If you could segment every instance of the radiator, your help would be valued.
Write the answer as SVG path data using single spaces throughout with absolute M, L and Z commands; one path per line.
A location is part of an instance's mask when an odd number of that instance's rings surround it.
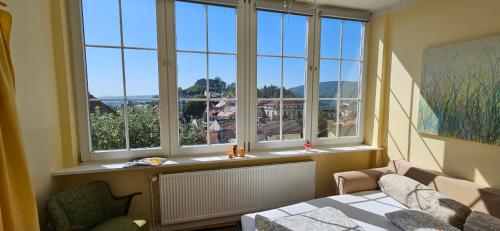
M 159 183 L 161 210 L 161 225 L 166 225 L 234 215 L 238 215 L 282 206 L 302 201 L 313 199 L 315 194 L 315 175 L 316 169 L 315 161 L 260 166 L 180 173 L 170 174 L 161 174 Z

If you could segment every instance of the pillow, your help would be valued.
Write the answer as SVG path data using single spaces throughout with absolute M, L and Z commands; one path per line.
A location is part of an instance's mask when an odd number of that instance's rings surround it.
M 318 230 L 341 231 L 349 230 L 352 231 L 363 231 L 363 229 L 356 223 L 339 210 L 329 207 L 324 207 L 307 213 L 284 217 L 278 219 L 274 221 L 257 214 L 255 220 L 257 231 L 301 231 Z
M 401 210 L 385 214 L 389 221 L 404 230 L 433 231 L 442 231 L 440 230 L 449 231 L 461 231 L 455 227 L 444 222 L 422 211 L 416 210 Z
M 440 193 L 427 186 L 420 183 L 410 178 L 396 174 L 391 171 L 383 175 L 379 180 L 379 184 L 381 191 L 401 203 L 412 209 L 419 209 L 439 219 L 460 229 L 462 229 L 467 217 L 471 211 L 468 207 L 455 200 L 448 198 Z
M 466 222 L 464 226 L 464 231 L 489 231 L 500 230 L 500 219 L 492 216 L 483 212 L 473 211 L 467 218 Z

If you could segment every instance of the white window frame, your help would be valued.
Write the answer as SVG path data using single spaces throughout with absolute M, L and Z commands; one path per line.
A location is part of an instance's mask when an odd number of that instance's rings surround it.
M 354 143 L 362 143 L 364 140 L 364 121 L 365 101 L 366 83 L 365 85 L 367 66 L 367 46 L 366 33 L 367 35 L 366 23 L 360 20 L 361 17 L 354 19 L 347 17 L 342 18 L 332 14 L 328 14 L 331 12 L 325 12 L 317 10 L 315 21 L 315 43 L 314 65 L 315 70 L 314 77 L 314 90 L 315 88 L 313 99 L 312 132 L 312 143 L 316 145 L 326 145 Z M 318 125 L 319 103 L 319 99 L 320 61 L 321 33 L 321 18 L 329 18 L 343 20 L 361 21 L 363 24 L 361 41 L 362 43 L 361 47 L 360 70 L 360 77 L 358 89 L 358 98 L 353 98 L 353 100 L 357 100 L 358 104 L 357 121 L 357 135 L 353 136 L 337 137 L 332 138 L 328 137 L 318 137 Z M 340 91 L 337 98 L 337 121 L 339 121 L 339 109 L 340 101 L 348 98 L 340 98 Z M 342 53 L 343 23 L 342 23 L 340 36 L 341 42 L 340 53 Z M 340 70 L 339 76 L 341 76 L 341 61 L 347 59 L 342 59 L 342 54 L 338 59 L 340 67 L 339 72 Z M 336 134 L 338 135 L 339 127 L 337 124 L 337 130 Z
M 178 105 L 177 78 L 176 54 L 177 54 L 175 31 L 175 0 L 171 1 L 167 1 L 167 43 L 169 70 L 169 77 L 170 110 L 175 113 L 171 114 L 170 122 L 171 152 L 172 155 L 195 154 L 221 153 L 230 151 L 233 144 L 229 143 L 225 144 L 197 145 L 180 146 L 179 141 Z M 202 1 L 182 0 L 181 1 L 203 4 L 226 6 L 235 8 L 236 12 L 236 84 L 236 138 L 238 147 L 243 147 L 245 138 L 240 131 L 244 131 L 245 112 L 244 103 L 245 93 L 244 84 L 239 84 L 244 82 L 244 59 L 243 55 L 245 49 L 243 40 L 240 39 L 245 28 L 243 24 L 244 16 L 242 12 L 244 9 L 241 5 L 242 1 L 220 0 L 206 0 Z M 208 50 L 202 54 L 211 53 Z
M 251 10 L 251 32 L 252 38 L 250 52 L 251 56 L 250 61 L 251 70 L 250 97 L 248 100 L 250 107 L 249 119 L 250 125 L 250 150 L 259 150 L 281 148 L 302 146 L 306 140 L 310 140 L 311 128 L 308 124 L 311 117 L 312 96 L 313 55 L 314 53 L 314 11 L 304 7 L 299 4 L 295 5 L 290 9 L 285 9 L 282 4 L 277 4 L 273 2 L 258 2 Z M 273 11 L 286 14 L 287 12 L 302 15 L 308 17 L 307 23 L 306 70 L 304 93 L 304 115 L 303 124 L 304 130 L 303 139 L 270 141 L 261 142 L 257 141 L 257 105 L 258 101 L 257 96 L 257 32 L 257 10 Z M 280 95 L 280 101 L 283 102 L 283 95 Z M 282 129 L 282 118 L 280 124 L 280 132 Z M 285 54 L 281 54 L 280 58 L 285 58 Z M 280 115 L 280 119 L 284 115 Z
M 239 147 L 244 147 L 248 150 L 260 150 L 280 148 L 290 148 L 302 146 L 305 140 L 311 140 L 314 145 L 350 143 L 360 143 L 363 139 L 366 70 L 367 42 L 364 38 L 362 70 L 360 84 L 360 98 L 358 106 L 358 136 L 327 139 L 320 139 L 316 137 L 317 132 L 318 97 L 320 33 L 322 16 L 346 19 L 353 19 L 368 21 L 370 17 L 369 13 L 362 11 L 322 7 L 315 9 L 300 3 L 296 3 L 289 9 L 284 9 L 282 2 L 247 0 L 182 0 L 189 2 L 228 6 L 235 7 L 237 16 L 236 54 L 237 64 L 237 94 L 236 98 L 237 108 L 236 126 L 237 130 L 237 143 Z M 307 61 L 304 102 L 304 140 L 256 142 L 257 129 L 256 125 L 257 99 L 257 9 L 295 13 L 308 16 L 307 37 Z M 80 157 L 82 161 L 118 159 L 156 155 L 164 156 L 194 154 L 223 153 L 229 151 L 232 144 L 200 145 L 179 147 L 178 142 L 179 138 L 176 60 L 176 50 L 174 6 L 174 0 L 156 0 L 158 69 L 159 85 L 160 117 L 160 147 L 154 148 L 102 151 L 91 151 L 91 138 L 88 108 L 86 67 L 85 58 L 85 46 L 83 32 L 82 0 L 75 0 L 68 3 L 70 35 L 71 42 L 72 72 L 74 79 L 75 96 L 77 105 L 76 112 L 78 127 Z M 368 34 L 365 26 L 364 31 L 364 37 Z
M 69 12 L 71 16 L 69 20 L 71 30 L 70 39 L 71 37 L 73 75 L 75 80 L 74 82 L 77 105 L 77 116 L 79 131 L 79 135 L 80 157 L 81 161 L 98 160 L 120 159 L 153 155 L 167 155 L 169 143 L 168 130 L 168 122 L 166 116 L 160 116 L 160 146 L 153 148 L 125 149 L 102 151 L 94 151 L 91 147 L 91 139 L 90 124 L 88 104 L 88 95 L 85 50 L 85 43 L 83 29 L 83 17 L 82 4 L 81 0 L 69 1 Z M 157 27 L 157 46 L 156 50 L 158 54 L 159 101 L 160 109 L 160 115 L 168 115 L 168 98 L 165 90 L 163 86 L 166 86 L 166 64 L 163 58 L 164 46 L 161 41 L 165 41 L 165 37 L 160 28 L 164 26 L 164 20 L 160 20 L 164 14 L 162 3 L 164 1 L 156 1 Z M 123 50 L 127 48 L 122 41 L 120 46 L 100 46 L 104 47 L 120 48 L 122 51 L 122 72 L 123 78 L 125 78 L 123 58 Z M 123 40 L 122 27 L 121 0 L 119 0 L 120 32 L 121 40 Z

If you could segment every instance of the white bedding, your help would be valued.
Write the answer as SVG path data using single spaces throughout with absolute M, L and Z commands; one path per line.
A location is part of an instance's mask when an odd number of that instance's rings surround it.
M 386 220 L 385 213 L 393 212 L 398 210 L 407 209 L 407 207 L 401 204 L 380 191 L 367 191 L 351 194 L 334 196 L 316 199 L 275 209 L 249 214 L 243 215 L 241 219 L 242 227 L 243 231 L 255 231 L 255 215 L 259 214 L 273 220 L 283 217 L 293 215 L 309 212 L 322 207 L 332 207 L 340 210 L 358 224 L 365 230 L 401 230 Z

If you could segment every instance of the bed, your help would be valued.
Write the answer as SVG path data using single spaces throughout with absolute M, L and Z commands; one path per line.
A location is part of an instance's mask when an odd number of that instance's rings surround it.
M 396 201 L 382 192 L 373 190 L 375 191 L 366 191 L 343 195 L 320 198 L 287 206 L 275 209 L 243 215 L 241 218 L 242 227 L 243 231 L 255 231 L 255 216 L 258 214 L 273 220 L 283 217 L 305 213 L 324 207 L 332 207 L 340 210 L 364 229 L 367 230 L 401 230 L 388 221 L 384 215 L 387 213 L 409 208 Z

